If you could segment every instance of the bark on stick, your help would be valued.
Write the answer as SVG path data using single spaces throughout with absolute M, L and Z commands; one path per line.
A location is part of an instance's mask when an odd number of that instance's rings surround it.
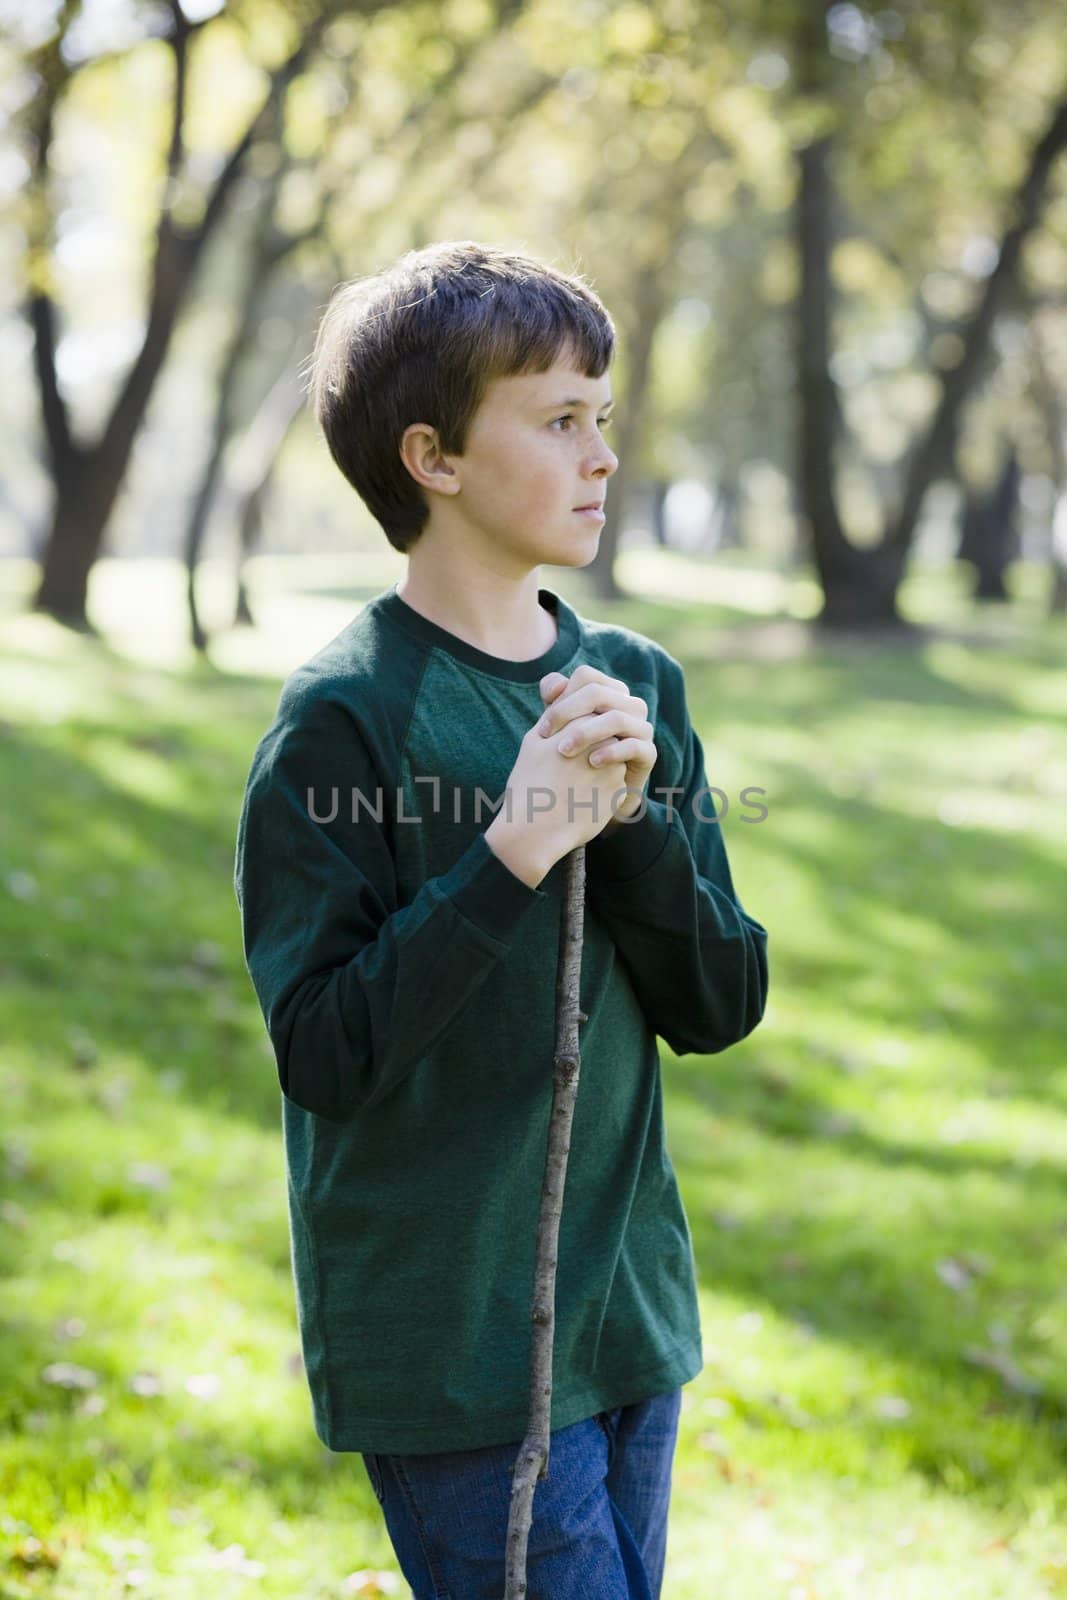
M 526 1558 L 536 1481 L 547 1476 L 549 1460 L 557 1247 L 571 1131 L 580 1067 L 579 1026 L 586 1018 L 579 1005 L 586 869 L 584 846 L 576 847 L 565 859 L 562 918 L 556 986 L 556 1034 L 552 1099 L 538 1227 L 534 1285 L 531 1311 L 530 1406 L 527 1430 L 514 1465 L 506 1543 L 506 1586 L 504 1600 L 522 1600 L 527 1591 Z

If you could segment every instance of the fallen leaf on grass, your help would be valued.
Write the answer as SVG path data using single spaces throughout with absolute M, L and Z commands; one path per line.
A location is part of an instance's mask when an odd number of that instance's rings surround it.
M 722 1477 L 729 1482 L 755 1484 L 762 1482 L 765 1475 L 760 1470 L 750 1466 L 736 1464 L 729 1456 L 720 1456 L 717 1460 L 718 1469 Z
M 54 1545 L 46 1544 L 33 1535 L 20 1541 L 11 1551 L 9 1560 L 27 1569 L 32 1568 L 48 1567 L 55 1569 L 60 1566 L 62 1557 L 60 1552 Z
M 125 1115 L 131 1090 L 130 1082 L 121 1076 L 117 1076 L 100 1084 L 96 1090 L 96 1100 L 111 1117 L 117 1119 Z
M 41 1378 L 45 1383 L 69 1389 L 90 1389 L 95 1387 L 98 1382 L 98 1375 L 89 1369 L 72 1363 L 58 1362 L 49 1365 L 41 1372 Z
M 988 1351 L 975 1346 L 968 1346 L 962 1351 L 963 1359 L 974 1365 L 980 1366 L 996 1372 L 1000 1376 L 1006 1387 L 1013 1392 L 1034 1395 L 1041 1393 L 1043 1386 L 1042 1381 L 1023 1372 L 1004 1350 Z
M 960 1293 L 970 1288 L 972 1280 L 972 1274 L 965 1263 L 958 1258 L 949 1257 L 938 1261 L 934 1269 L 940 1281 L 955 1292 Z
M 193 964 L 206 970 L 213 971 L 220 969 L 222 965 L 221 949 L 214 941 L 204 940 L 194 945 L 190 952 L 190 959 Z
M 862 1072 L 865 1066 L 864 1058 L 855 1051 L 831 1046 L 826 1048 L 823 1053 L 828 1060 L 842 1072 L 848 1075 L 855 1075 Z
M 39 896 L 39 884 L 32 874 L 20 870 L 16 870 L 8 874 L 5 881 L 8 892 L 15 898 L 26 902 L 34 900 Z
M 341 1587 L 343 1593 L 370 1597 L 398 1593 L 400 1585 L 396 1575 L 386 1570 L 361 1569 L 352 1573 L 343 1580 Z
M 912 1409 L 910 1402 L 903 1397 L 892 1395 L 885 1395 L 876 1398 L 873 1404 L 873 1410 L 878 1417 L 885 1420 L 899 1420 L 909 1416 Z
M 29 1177 L 32 1164 L 31 1154 L 26 1144 L 13 1136 L 5 1141 L 4 1154 L 8 1173 L 14 1180 Z
M 248 1577 L 262 1577 L 266 1572 L 266 1566 L 263 1562 L 246 1557 L 243 1545 L 234 1543 L 222 1550 L 214 1552 L 204 1559 L 203 1565 L 215 1569 L 221 1569 Z
M 778 1271 L 791 1274 L 807 1272 L 808 1258 L 801 1253 L 793 1251 L 785 1253 L 777 1258 L 775 1265 Z
M 218 1397 L 222 1390 L 222 1381 L 216 1374 L 195 1374 L 186 1379 L 184 1386 L 187 1392 L 199 1399 L 212 1400 Z
M 162 1380 L 157 1374 L 146 1371 L 133 1373 L 128 1380 L 127 1386 L 130 1392 L 141 1397 L 155 1397 L 161 1395 L 164 1391 L 164 1385 Z
M 767 1401 L 778 1413 L 787 1424 L 798 1429 L 804 1429 L 811 1426 L 813 1419 L 810 1414 L 800 1407 L 788 1396 L 771 1390 L 767 1397 Z
M 0 1203 L 0 1221 L 19 1230 L 25 1230 L 28 1225 L 28 1215 L 15 1201 L 6 1199 Z
M 701 1404 L 701 1409 L 711 1415 L 721 1417 L 731 1417 L 735 1411 L 734 1405 L 727 1397 L 715 1395 L 707 1398 Z
M 84 1028 L 73 1024 L 67 1031 L 67 1039 L 73 1064 L 78 1069 L 84 1071 L 95 1065 L 98 1059 L 98 1050 L 90 1034 Z
M 815 1119 L 814 1126 L 817 1133 L 824 1138 L 832 1139 L 844 1137 L 856 1131 L 859 1126 L 858 1119 L 847 1112 L 835 1111 L 820 1115 Z
M 164 1168 L 153 1162 L 138 1162 L 130 1165 L 127 1169 L 127 1180 L 132 1186 L 158 1192 L 162 1192 L 169 1188 L 171 1181 L 170 1173 Z
M 1041 1575 L 1052 1590 L 1056 1593 L 1067 1593 L 1067 1557 L 1055 1556 L 1042 1564 Z
M 792 1089 L 792 1085 L 788 1077 L 772 1068 L 757 1068 L 752 1075 L 757 1082 L 766 1092 L 777 1095 L 788 1095 Z

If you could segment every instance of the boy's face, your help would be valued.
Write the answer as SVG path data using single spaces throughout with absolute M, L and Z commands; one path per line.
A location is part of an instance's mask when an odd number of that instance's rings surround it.
M 576 509 L 604 503 L 607 479 L 619 465 L 602 432 L 612 405 L 609 376 L 591 379 L 575 367 L 566 353 L 548 371 L 494 379 L 471 421 L 463 455 L 447 457 L 459 485 L 449 501 L 448 518 L 458 517 L 478 543 L 492 548 L 494 565 L 501 556 L 509 568 L 519 573 L 543 562 L 565 566 L 585 566 L 595 557 L 604 516 Z

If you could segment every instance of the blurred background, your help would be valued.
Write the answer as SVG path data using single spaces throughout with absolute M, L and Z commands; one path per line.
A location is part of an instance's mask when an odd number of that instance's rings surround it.
M 0 0 L 0 1555 L 0 1597 L 406 1594 L 361 1464 L 316 1442 L 296 1340 L 275 1067 L 242 958 L 231 865 L 244 778 L 284 678 L 405 569 L 333 464 L 305 403 L 302 372 L 332 288 L 435 239 L 469 238 L 527 251 L 592 281 L 618 325 L 609 516 L 592 566 L 543 574 L 583 614 L 639 629 L 681 658 L 712 785 L 766 790 L 767 820 L 722 816 L 738 894 L 770 932 L 771 1002 L 760 1030 L 722 1057 L 662 1056 L 670 1138 L 700 1267 L 706 1370 L 685 1389 L 664 1600 L 885 1600 L 1067 1595 L 1067 1067 L 1064 1056 L 1067 872 L 1067 28 L 1054 0 L 870 4 L 735 0 L 472 0 L 351 6 L 227 0 Z

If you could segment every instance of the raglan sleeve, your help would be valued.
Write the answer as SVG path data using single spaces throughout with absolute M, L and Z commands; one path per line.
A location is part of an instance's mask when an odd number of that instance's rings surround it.
M 657 761 L 646 788 L 644 812 L 596 837 L 586 845 L 587 899 L 612 936 L 651 1028 L 678 1054 L 720 1052 L 751 1033 L 763 1017 L 768 989 L 767 930 L 745 910 L 734 888 L 721 827 L 706 777 L 704 752 L 686 708 L 683 672 L 673 657 L 664 654 L 665 687 L 655 725 Z
M 489 973 L 506 957 L 524 914 L 546 894 L 520 880 L 495 855 L 480 832 L 446 872 L 426 880 L 407 904 L 398 903 L 396 872 L 380 792 L 389 797 L 357 721 L 345 704 L 283 692 L 276 717 L 252 757 L 238 823 L 234 876 L 245 960 L 274 1051 L 282 1093 L 295 1104 L 330 1121 L 344 1122 L 382 1100 L 444 1035 L 472 1000 Z

